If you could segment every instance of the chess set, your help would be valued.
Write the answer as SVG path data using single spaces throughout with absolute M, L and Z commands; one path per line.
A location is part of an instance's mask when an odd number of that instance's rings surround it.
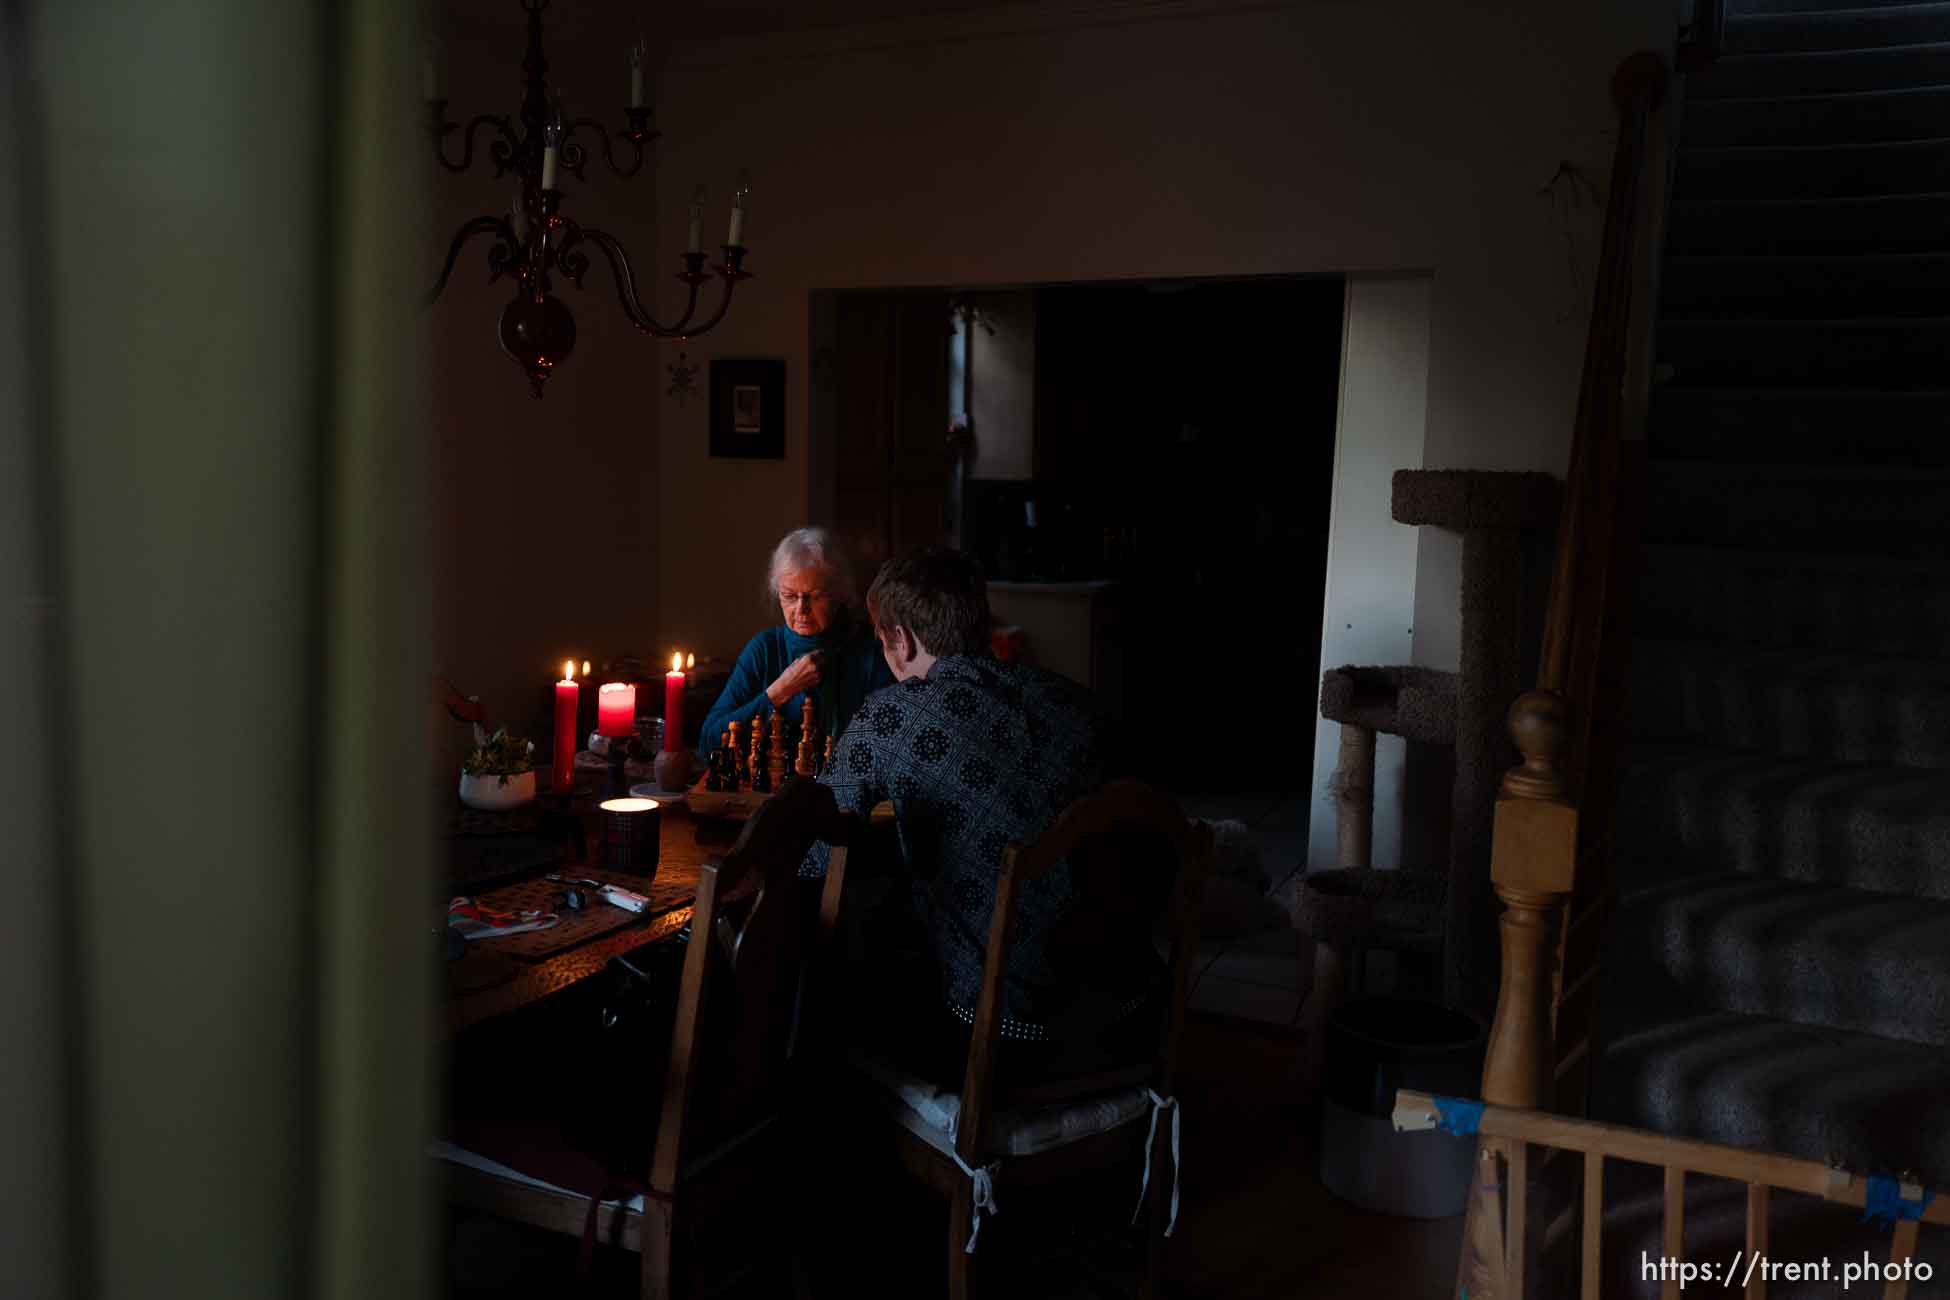
M 832 760 L 834 739 L 820 730 L 814 701 L 808 696 L 797 722 L 780 713 L 755 713 L 748 723 L 734 720 L 710 752 L 703 777 L 689 791 L 685 800 L 694 814 L 706 816 L 746 817 L 793 775 L 816 777 Z

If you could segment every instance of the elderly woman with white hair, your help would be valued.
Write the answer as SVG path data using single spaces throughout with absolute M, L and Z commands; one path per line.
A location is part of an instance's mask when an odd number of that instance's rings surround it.
M 820 731 L 837 737 L 867 694 L 894 682 L 868 620 L 858 615 L 851 567 L 832 535 L 822 527 L 806 527 L 789 532 L 773 550 L 766 584 L 782 610 L 784 623 L 761 631 L 745 645 L 718 700 L 707 715 L 700 733 L 699 750 L 709 754 L 732 722 L 776 711 L 796 720 L 807 697 L 814 699 Z

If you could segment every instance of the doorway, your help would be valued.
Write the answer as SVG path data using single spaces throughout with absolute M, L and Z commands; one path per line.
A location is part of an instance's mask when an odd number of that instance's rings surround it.
M 892 553 L 935 541 L 960 544 L 985 566 L 999 623 L 1021 626 L 1023 655 L 1085 682 L 1124 728 L 1136 773 L 1184 794 L 1214 791 L 1303 793 L 1311 770 L 1345 292 L 1342 276 L 823 292 L 813 294 L 811 462 L 813 517 L 839 531 L 870 568 Z

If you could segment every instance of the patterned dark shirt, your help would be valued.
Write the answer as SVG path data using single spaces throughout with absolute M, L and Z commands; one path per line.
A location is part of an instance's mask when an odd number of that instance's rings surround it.
M 863 815 L 883 799 L 893 803 L 902 858 L 920 882 L 915 892 L 919 920 L 929 936 L 949 1008 L 968 1019 L 977 1001 L 1004 846 L 1035 841 L 1067 804 L 1101 783 L 1099 717 L 1090 693 L 1065 677 L 984 656 L 952 656 L 938 660 L 925 678 L 911 678 L 868 696 L 836 747 L 834 763 L 819 779 L 832 788 L 840 807 Z M 1019 890 L 1018 922 L 1005 986 L 1004 1033 L 1027 1038 L 1059 1033 L 1067 991 L 1054 985 L 1044 945 L 1073 895 L 1067 863 Z M 826 845 L 811 851 L 800 874 L 824 876 Z M 1132 971 L 1133 993 L 1142 979 Z

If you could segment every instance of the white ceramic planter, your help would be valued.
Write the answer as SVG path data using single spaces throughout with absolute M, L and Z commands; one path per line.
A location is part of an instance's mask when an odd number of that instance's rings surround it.
M 466 806 L 483 811 L 501 811 L 521 806 L 533 800 L 536 794 L 536 772 L 532 771 L 505 777 L 494 775 L 473 776 L 463 772 L 460 777 L 459 798 Z

